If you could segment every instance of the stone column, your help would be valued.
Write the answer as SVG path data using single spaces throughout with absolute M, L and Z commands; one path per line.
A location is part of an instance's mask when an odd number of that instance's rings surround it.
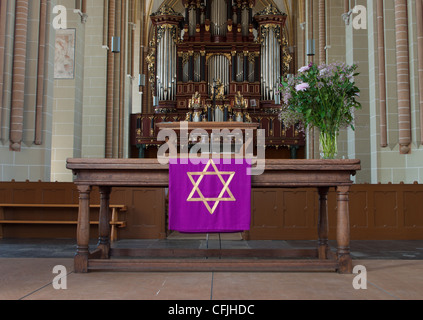
M 326 63 L 326 7 L 325 0 L 319 0 L 319 58 L 320 64 L 325 63 Z
M 120 72 L 119 87 L 119 104 L 118 111 L 119 109 L 118 120 L 118 158 L 123 158 L 124 145 L 124 119 L 125 111 L 124 113 L 125 99 L 125 87 L 126 73 L 125 69 L 126 55 L 126 28 L 127 24 L 126 13 L 126 1 L 121 1 L 121 18 L 120 16 L 121 21 L 120 36 L 121 40 L 120 61 L 120 67 L 119 74 Z
M 27 34 L 28 6 L 28 1 L 22 0 L 16 0 L 16 8 L 15 29 L 13 67 L 12 94 L 11 116 L 10 137 L 10 148 L 14 151 L 20 151 L 23 134 L 24 99 L 25 95 L 25 80 L 26 58 Z
M 115 0 L 110 0 L 109 5 L 108 32 L 109 50 L 107 60 L 107 84 L 106 93 L 107 97 L 106 104 L 106 137 L 105 154 L 106 158 L 113 158 L 113 121 L 114 92 L 114 55 L 111 50 L 111 40 L 114 35 L 115 31 Z
M 46 43 L 46 33 L 47 11 L 47 0 L 41 0 L 40 5 L 39 37 L 38 54 L 38 67 L 37 90 L 36 111 L 35 134 L 35 145 L 42 145 L 42 121 L 44 106 L 44 78 Z
M 388 144 L 387 139 L 387 128 L 386 105 L 386 86 L 385 63 L 385 51 L 384 28 L 384 9 L 383 0 L 377 0 L 377 13 L 378 47 L 379 73 L 379 99 L 380 107 L 379 105 L 380 113 L 380 143 L 381 147 L 387 147 Z
M 420 103 L 420 140 L 423 145 L 423 0 L 416 0 L 416 10 L 417 24 L 418 46 L 418 57 L 419 81 Z
M 409 55 L 408 32 L 408 25 L 407 4 L 407 0 L 395 0 L 395 19 L 396 41 L 397 82 L 398 98 L 399 143 L 401 154 L 409 154 L 411 151 L 411 125 L 410 102 L 410 88 L 409 65 Z
M 1 128 L 2 120 L 2 115 L 3 101 L 4 79 L 4 68 L 5 46 L 6 29 L 7 13 L 7 1 L 1 1 L 0 8 L 0 126 Z M 2 130 L 0 130 L 0 139 L 2 136 Z

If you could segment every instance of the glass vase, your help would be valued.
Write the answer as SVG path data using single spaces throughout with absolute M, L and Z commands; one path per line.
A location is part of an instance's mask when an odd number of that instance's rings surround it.
M 329 133 L 321 132 L 320 135 L 319 139 L 320 145 L 320 155 L 322 159 L 335 159 L 337 155 L 338 151 L 337 142 L 337 134 L 335 133 Z

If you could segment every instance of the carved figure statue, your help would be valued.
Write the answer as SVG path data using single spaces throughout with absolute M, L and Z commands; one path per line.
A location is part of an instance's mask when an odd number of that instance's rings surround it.
M 211 92 L 213 98 L 214 94 L 214 93 L 216 89 L 216 99 L 225 99 L 224 92 L 224 85 L 219 78 L 218 80 L 217 78 L 215 85 L 216 86 L 213 86 Z
M 241 94 L 239 90 L 235 96 L 235 107 L 241 108 L 245 108 L 247 106 L 246 103 L 245 99 L 244 98 Z
M 189 100 L 189 108 L 192 108 L 197 109 L 201 107 L 201 96 L 198 91 L 192 96 L 191 100 Z

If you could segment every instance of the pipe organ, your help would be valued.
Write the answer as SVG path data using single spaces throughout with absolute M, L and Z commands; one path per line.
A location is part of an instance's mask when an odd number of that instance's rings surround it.
M 177 90 L 177 47 L 180 37 L 180 31 L 179 24 L 183 18 L 181 15 L 177 15 L 173 10 L 169 11 L 169 8 L 164 8 L 151 17 L 154 22 L 156 27 L 155 34 L 151 43 L 153 46 L 151 53 L 152 55 L 156 55 L 154 59 L 155 63 L 155 68 L 151 68 L 150 81 L 154 81 L 155 95 L 156 99 L 159 103 L 162 101 L 175 101 Z M 168 17 L 167 17 L 169 13 L 172 14 Z
M 139 115 L 133 122 L 137 127 L 137 135 L 133 138 L 134 144 L 152 143 L 156 134 L 155 123 L 163 121 L 250 121 L 259 122 L 262 128 L 266 130 L 267 144 L 285 146 L 290 145 L 297 146 L 305 144 L 303 136 L 293 127 L 291 131 L 278 121 L 277 111 L 281 108 L 278 87 L 282 76 L 288 73 L 291 59 L 287 49 L 288 44 L 284 36 L 286 15 L 271 4 L 262 10 L 256 10 L 256 0 L 181 0 L 185 9 L 183 13 L 175 12 L 173 8 L 164 5 L 151 16 L 154 31 L 150 43 L 150 50 L 146 60 L 149 72 L 148 78 L 154 103 L 154 115 Z M 287 133 L 292 133 L 292 137 L 287 137 Z M 244 103 L 239 105 L 241 98 Z

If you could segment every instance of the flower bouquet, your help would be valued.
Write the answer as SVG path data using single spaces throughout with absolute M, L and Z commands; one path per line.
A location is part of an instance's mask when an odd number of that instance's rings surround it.
M 296 76 L 288 79 L 283 77 L 280 87 L 280 90 L 283 96 L 284 106 L 280 114 L 280 119 L 285 122 L 285 125 L 291 125 L 301 123 L 304 128 L 308 127 L 310 128 L 314 127 L 320 129 L 320 145 L 322 158 L 329 159 L 335 158 L 337 154 L 337 139 L 340 129 L 351 127 L 354 131 L 354 110 L 361 108 L 361 104 L 355 99 L 359 96 L 360 91 L 355 84 L 355 77 L 359 74 L 356 73 L 357 65 L 353 65 L 349 66 L 344 63 L 338 63 L 317 65 L 312 63 L 301 68 Z

